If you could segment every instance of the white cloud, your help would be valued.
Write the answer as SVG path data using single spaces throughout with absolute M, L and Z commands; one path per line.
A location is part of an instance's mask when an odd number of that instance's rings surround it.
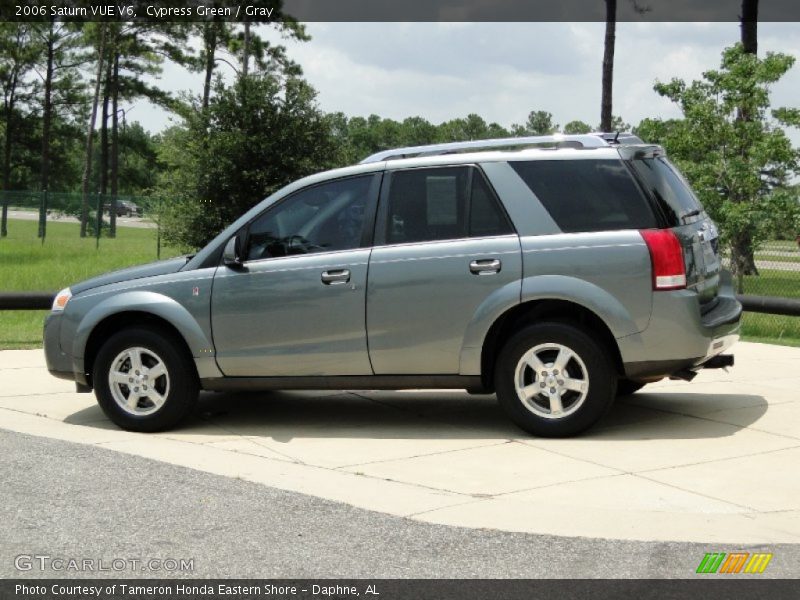
M 350 116 L 376 114 L 397 119 L 419 115 L 436 123 L 473 112 L 504 125 L 524 121 L 530 109 L 550 110 L 560 125 L 577 118 L 593 125 L 599 121 L 600 85 L 604 24 L 600 23 L 310 23 L 306 26 L 313 39 L 307 43 L 289 42 L 290 55 L 303 67 L 306 77 L 319 92 L 319 102 L 324 111 L 341 111 Z M 614 95 L 614 112 L 633 124 L 645 117 L 678 117 L 679 110 L 652 90 L 654 81 L 675 78 L 698 79 L 706 69 L 718 67 L 721 50 L 739 39 L 738 23 L 618 23 Z M 779 50 L 800 57 L 800 23 L 770 23 L 760 25 L 760 53 Z M 200 91 L 202 78 L 179 67 L 167 66 L 160 82 L 167 89 Z M 796 105 L 800 90 L 800 67 L 795 67 L 774 89 L 775 105 Z M 131 115 L 155 132 L 169 125 L 164 111 L 138 107 Z M 275 33 L 267 33 L 272 40 L 280 39 Z

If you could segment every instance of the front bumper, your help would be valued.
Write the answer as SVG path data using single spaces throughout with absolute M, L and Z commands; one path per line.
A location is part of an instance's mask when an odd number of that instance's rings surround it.
M 725 273 L 722 278 L 717 301 L 713 308 L 702 315 L 700 310 L 695 293 L 689 290 L 680 290 L 672 292 L 657 292 L 653 294 L 653 307 L 649 326 L 642 332 L 618 339 L 626 377 L 640 380 L 667 376 L 685 369 L 693 370 L 701 368 L 706 362 L 730 348 L 739 338 L 742 305 L 735 298 L 729 274 Z
M 51 313 L 45 318 L 43 336 L 43 343 L 47 368 L 50 374 L 58 378 L 75 381 L 76 379 L 73 369 L 73 362 L 72 357 L 63 352 L 60 345 L 60 333 L 62 313 Z

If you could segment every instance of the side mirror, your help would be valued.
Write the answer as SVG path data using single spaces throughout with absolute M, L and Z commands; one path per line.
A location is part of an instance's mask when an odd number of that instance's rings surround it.
M 223 252 L 223 264 L 229 268 L 238 269 L 242 268 L 243 264 L 241 249 L 241 235 L 236 235 L 227 242 Z

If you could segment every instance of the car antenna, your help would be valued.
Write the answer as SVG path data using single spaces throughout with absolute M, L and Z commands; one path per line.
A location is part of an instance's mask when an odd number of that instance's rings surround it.
M 618 129 L 614 138 L 613 143 L 617 144 L 618 143 L 618 139 L 620 132 Z

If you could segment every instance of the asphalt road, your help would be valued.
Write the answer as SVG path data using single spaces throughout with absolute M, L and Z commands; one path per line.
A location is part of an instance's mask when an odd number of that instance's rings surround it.
M 545 536 L 432 525 L 376 513 L 317 498 L 196 471 L 97 448 L 0 430 L 0 523 L 0 577 L 172 577 L 180 573 L 136 569 L 117 572 L 69 572 L 38 569 L 39 559 L 23 559 L 22 566 L 32 565 L 31 571 L 16 570 L 15 556 L 33 555 L 64 559 L 92 559 L 109 567 L 114 559 L 137 560 L 193 559 L 193 569 L 179 575 L 199 577 L 343 578 L 498 578 L 691 577 L 706 551 L 768 551 L 775 555 L 763 577 L 797 577 L 800 572 L 800 545 L 733 548 L 721 544 L 651 543 Z M 547 518 L 547 507 L 542 507 L 542 518 Z

